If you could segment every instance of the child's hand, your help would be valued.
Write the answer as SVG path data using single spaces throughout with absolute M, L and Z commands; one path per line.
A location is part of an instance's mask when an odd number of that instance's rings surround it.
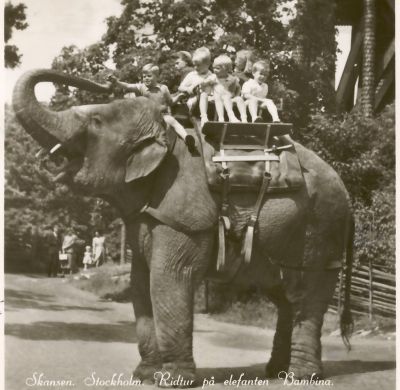
M 189 95 L 197 94 L 196 93 L 199 87 L 198 85 L 195 86 L 190 88 L 189 87 L 187 91 Z
M 202 85 L 202 86 L 206 87 L 207 86 L 211 86 L 215 84 L 215 80 L 211 77 L 210 76 L 208 77 L 207 78 L 203 80 Z

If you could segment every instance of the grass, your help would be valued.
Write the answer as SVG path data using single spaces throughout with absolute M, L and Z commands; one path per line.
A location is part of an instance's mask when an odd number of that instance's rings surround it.
M 266 299 L 256 294 L 242 294 L 240 300 L 229 290 L 214 287 L 209 290 L 209 312 L 215 320 L 239 324 L 274 329 L 276 325 L 277 315 L 276 307 Z M 82 277 L 77 280 L 71 278 L 71 283 L 80 289 L 92 292 L 101 298 L 121 302 L 130 302 L 130 264 L 120 265 L 106 264 L 96 269 L 91 269 L 85 273 L 86 277 Z M 395 319 L 375 315 L 372 321 L 365 315 L 354 314 L 355 333 L 365 332 L 371 335 L 379 335 L 395 331 Z M 330 334 L 339 330 L 339 316 L 335 313 L 328 311 L 325 316 L 322 334 Z M 195 295 L 195 312 L 205 312 L 204 284 L 201 285 Z
M 81 273 L 82 276 L 78 279 L 71 279 L 71 283 L 78 288 L 87 291 L 91 292 L 104 299 L 107 299 L 119 302 L 130 302 L 130 264 L 119 265 L 111 264 L 105 264 L 98 268 L 93 268 Z
M 275 329 L 277 318 L 277 311 L 275 306 L 266 299 L 258 297 L 255 297 L 245 302 L 234 302 L 228 308 L 222 312 L 213 314 L 213 318 L 217 320 L 239 324 L 255 326 L 263 328 Z M 374 315 L 371 321 L 367 315 L 353 314 L 354 326 L 354 334 L 364 334 L 370 336 L 384 335 L 388 333 L 394 333 L 396 329 L 396 323 L 394 318 L 383 317 L 378 315 Z M 338 314 L 330 310 L 325 315 L 322 330 L 323 335 L 335 334 L 339 335 L 340 323 L 340 319 Z

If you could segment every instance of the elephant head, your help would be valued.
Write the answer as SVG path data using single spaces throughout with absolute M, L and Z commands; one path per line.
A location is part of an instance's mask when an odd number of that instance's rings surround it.
M 62 157 L 66 160 L 55 176 L 53 180 L 64 182 L 73 188 L 86 194 L 103 197 L 125 212 L 130 212 L 132 207 L 132 195 L 144 199 L 145 181 L 160 164 L 167 154 L 167 143 L 164 125 L 159 109 L 155 104 L 146 98 L 119 100 L 109 103 L 74 107 L 60 112 L 54 112 L 37 101 L 34 91 L 35 85 L 40 82 L 51 82 L 68 85 L 98 93 L 110 92 L 108 86 L 49 70 L 36 70 L 25 73 L 18 81 L 13 92 L 13 106 L 17 117 L 24 128 L 43 148 L 41 155 L 49 155 L 53 158 Z M 142 206 L 144 201 L 139 201 L 137 207 Z M 130 185 L 138 181 L 140 185 Z M 130 202 L 125 201 L 129 196 Z

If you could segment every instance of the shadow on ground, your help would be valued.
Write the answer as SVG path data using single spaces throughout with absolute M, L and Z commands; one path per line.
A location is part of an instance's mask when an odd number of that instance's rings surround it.
M 373 372 L 391 370 L 395 369 L 396 365 L 395 361 L 371 361 L 349 360 L 347 361 L 327 361 L 323 362 L 325 377 L 327 379 L 343 375 L 359 374 Z M 232 376 L 233 381 L 239 379 L 240 375 L 244 373 L 243 379 L 253 380 L 257 378 L 262 380 L 265 379 L 265 364 L 259 364 L 246 367 L 235 367 L 213 368 L 197 368 L 197 378 L 200 384 L 205 379 L 209 379 L 214 376 L 215 383 L 222 383 L 227 380 Z M 270 379 L 273 381 L 276 379 Z
M 32 340 L 72 340 L 93 341 L 109 343 L 110 342 L 116 342 L 135 343 L 137 340 L 135 329 L 135 322 L 121 321 L 114 324 L 67 323 L 61 322 L 44 322 L 39 321 L 28 324 L 5 324 L 5 335 L 17 337 L 21 339 Z
M 5 289 L 5 305 L 6 311 L 12 311 L 16 309 L 27 309 L 50 310 L 54 311 L 73 310 L 85 310 L 102 312 L 110 309 L 104 308 L 97 308 L 85 306 L 67 305 L 63 305 L 52 303 L 54 300 L 52 296 L 50 295 L 38 293 L 33 293 L 29 291 L 17 290 L 9 289 Z

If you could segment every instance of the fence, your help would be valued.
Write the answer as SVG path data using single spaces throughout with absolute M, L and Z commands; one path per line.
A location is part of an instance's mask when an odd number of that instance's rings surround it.
M 394 317 L 396 313 L 396 277 L 389 268 L 381 266 L 370 266 L 361 265 L 353 269 L 352 277 L 351 298 L 351 304 L 352 312 L 362 314 L 368 313 L 371 320 L 373 314 L 378 314 L 386 316 Z M 336 289 L 331 308 L 336 311 L 340 311 L 341 300 L 339 297 L 343 298 L 344 290 L 343 278 L 341 274 L 340 280 Z

